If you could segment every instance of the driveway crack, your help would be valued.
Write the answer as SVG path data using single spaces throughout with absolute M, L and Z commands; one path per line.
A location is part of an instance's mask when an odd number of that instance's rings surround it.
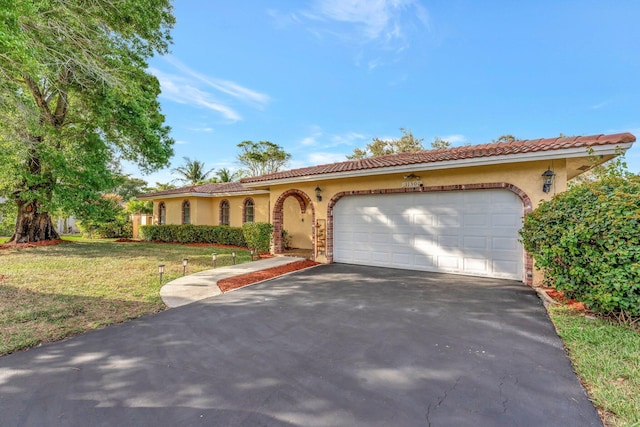
M 436 409 L 442 405 L 447 398 L 449 394 L 456 388 L 460 381 L 462 377 L 461 376 L 456 379 L 454 384 L 449 388 L 445 390 L 443 395 L 438 398 L 438 402 L 434 406 L 430 403 L 427 408 L 427 412 L 425 413 L 425 417 L 429 427 L 431 427 L 431 422 L 430 417 L 432 408 Z

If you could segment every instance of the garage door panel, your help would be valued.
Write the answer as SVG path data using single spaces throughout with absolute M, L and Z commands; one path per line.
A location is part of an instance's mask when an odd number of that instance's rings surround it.
M 350 196 L 341 198 L 334 208 L 334 260 L 338 262 L 353 262 L 362 264 L 516 279 L 523 280 L 523 251 L 518 232 L 522 224 L 523 209 L 521 200 L 513 192 L 503 190 L 471 191 Z

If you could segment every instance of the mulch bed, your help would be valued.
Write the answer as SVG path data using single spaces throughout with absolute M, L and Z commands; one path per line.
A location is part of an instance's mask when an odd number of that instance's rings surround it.
M 555 301 L 572 309 L 578 311 L 588 311 L 584 303 L 571 299 L 565 297 L 564 293 L 560 291 L 556 290 L 552 288 L 547 288 L 549 289 L 544 289 L 544 292 Z
M 12 242 L 11 243 L 7 243 L 0 245 L 0 249 L 28 248 L 34 247 L 47 246 L 52 246 L 60 244 L 65 242 L 62 240 L 47 240 L 43 241 L 36 242 L 20 243 L 17 244 Z
M 265 280 L 267 280 L 284 274 L 318 265 L 319 263 L 309 260 L 304 260 L 291 263 L 286 265 L 249 273 L 242 275 L 220 280 L 217 284 L 221 291 L 225 292 L 245 286 Z

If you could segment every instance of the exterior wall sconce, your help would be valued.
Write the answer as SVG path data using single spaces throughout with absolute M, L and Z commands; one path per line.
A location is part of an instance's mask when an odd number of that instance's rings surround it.
M 183 277 L 186 273 L 186 270 L 188 262 L 188 258 L 183 258 L 182 262 L 183 268 Z
M 322 199 L 321 193 L 322 191 L 320 187 L 318 185 L 315 189 L 316 200 L 319 202 L 323 200 Z
M 163 264 L 159 264 L 158 267 L 158 271 L 160 284 L 162 284 L 162 277 L 164 273 L 164 269 L 165 265 Z
M 214 270 L 216 268 L 217 260 L 217 253 L 213 252 L 215 253 L 212 253 L 212 258 L 213 266 Z
M 549 168 L 542 174 L 543 181 L 543 185 L 542 190 L 545 193 L 549 193 L 555 177 L 555 173 Z
M 235 265 L 236 261 L 236 253 L 234 250 L 232 253 L 232 264 Z

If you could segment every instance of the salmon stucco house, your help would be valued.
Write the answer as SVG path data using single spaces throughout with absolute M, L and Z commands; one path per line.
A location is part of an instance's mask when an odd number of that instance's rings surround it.
M 523 249 L 518 234 L 524 215 L 537 207 L 540 202 L 566 190 L 568 181 L 630 148 L 635 141 L 634 134 L 617 134 L 528 140 L 413 152 L 302 168 L 242 179 L 239 183 L 205 184 L 146 194 L 139 197 L 154 202 L 154 224 L 230 225 L 238 228 L 245 222 L 270 222 L 274 227 L 272 251 L 277 255 L 283 252 L 282 230 L 286 230 L 293 247 L 311 249 L 314 260 L 325 263 L 338 262 L 513 279 L 530 284 L 535 280 L 531 257 Z

